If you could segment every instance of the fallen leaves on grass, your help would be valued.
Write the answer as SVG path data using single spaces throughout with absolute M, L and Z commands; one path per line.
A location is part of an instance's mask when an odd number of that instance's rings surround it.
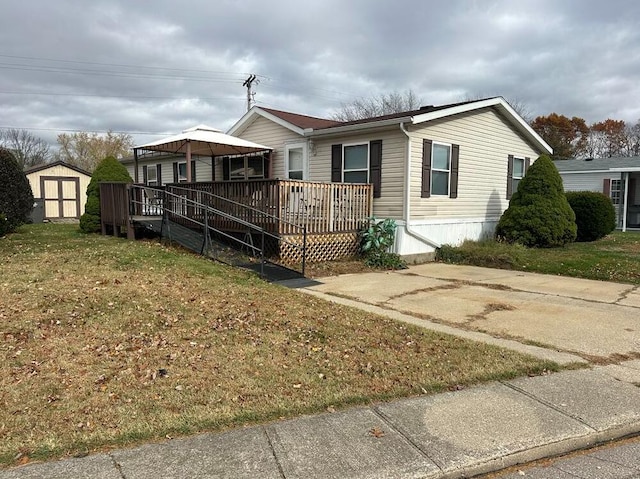
M 454 385 L 544 370 L 551 365 L 493 347 L 433 333 L 343 307 L 262 282 L 250 274 L 150 242 L 131 242 L 107 237 L 78 235 L 67 225 L 32 225 L 0 242 L 0 255 L 6 258 L 0 290 L 0 393 L 5 416 L 0 425 L 0 464 L 17 463 L 16 453 L 32 459 L 72 454 L 109 445 L 134 443 L 147 439 L 168 437 L 316 411 L 335 411 L 336 407 L 442 390 Z

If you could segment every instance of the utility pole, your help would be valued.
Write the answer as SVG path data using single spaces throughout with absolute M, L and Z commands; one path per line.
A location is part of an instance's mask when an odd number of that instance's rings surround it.
M 247 111 L 249 111 L 252 105 L 253 99 L 255 92 L 252 92 L 252 86 L 255 81 L 256 84 L 260 83 L 255 74 L 252 74 L 244 81 L 243 86 L 247 88 Z

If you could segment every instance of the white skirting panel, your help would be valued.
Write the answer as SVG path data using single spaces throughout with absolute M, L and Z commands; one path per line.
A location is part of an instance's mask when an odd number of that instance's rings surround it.
M 411 222 L 411 230 L 439 244 L 461 245 L 465 240 L 476 240 L 492 238 L 499 219 L 471 218 L 460 220 L 445 219 L 437 220 L 420 220 Z M 406 229 L 403 221 L 397 221 L 398 226 L 396 233 L 395 252 L 403 256 L 421 255 L 433 253 L 436 249 L 409 234 Z

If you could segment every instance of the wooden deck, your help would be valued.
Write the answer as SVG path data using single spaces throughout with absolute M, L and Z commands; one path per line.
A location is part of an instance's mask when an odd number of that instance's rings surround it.
M 115 234 L 126 228 L 128 237 L 133 236 L 131 223 L 164 214 L 168 220 L 192 228 L 205 229 L 205 224 L 214 231 L 221 231 L 233 235 L 264 231 L 279 244 L 278 253 L 282 259 L 297 262 L 306 258 L 311 261 L 329 260 L 357 253 L 358 233 L 372 213 L 373 185 L 311 182 L 292 180 L 255 180 L 238 182 L 209 182 L 170 184 L 160 188 L 122 183 L 101 183 L 102 234 L 110 230 Z
M 372 186 L 364 184 L 329 183 L 289 180 L 255 180 L 238 182 L 204 182 L 185 184 L 171 184 L 166 186 L 167 191 L 175 195 L 207 205 L 281 235 L 301 234 L 303 229 L 309 234 L 357 232 L 372 213 Z M 233 220 L 226 223 L 222 218 L 213 219 L 221 229 L 234 230 Z M 197 217 L 201 212 L 193 211 L 188 215 Z M 189 209 L 185 202 L 185 212 Z

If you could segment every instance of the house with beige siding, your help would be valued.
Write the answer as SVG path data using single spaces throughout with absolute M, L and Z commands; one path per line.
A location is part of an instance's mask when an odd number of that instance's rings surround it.
M 560 160 L 554 162 L 562 178 L 565 191 L 593 191 L 602 193 L 611 198 L 615 208 L 618 227 L 624 231 L 628 229 L 640 230 L 640 157 L 621 157 L 619 158 L 595 158 Z
M 263 170 L 265 177 L 337 183 L 373 183 L 373 214 L 378 218 L 392 218 L 398 223 L 395 251 L 410 260 L 428 258 L 441 244 L 459 244 L 467 239 L 475 240 L 493 235 L 495 226 L 531 162 L 541 155 L 553 152 L 550 147 L 513 109 L 502 97 L 440 106 L 428 106 L 412 111 L 349 122 L 340 122 L 260 107 L 253 107 L 228 131 L 232 135 L 273 148 L 268 164 Z M 229 165 L 230 159 L 214 160 L 213 176 L 232 181 L 229 171 L 236 171 L 239 179 L 249 179 L 250 161 L 246 158 Z
M 84 211 L 86 200 L 86 191 L 92 175 L 85 170 L 61 161 L 37 166 L 24 171 L 30 184 L 36 205 L 32 217 L 34 222 L 45 220 L 60 220 L 79 219 Z

